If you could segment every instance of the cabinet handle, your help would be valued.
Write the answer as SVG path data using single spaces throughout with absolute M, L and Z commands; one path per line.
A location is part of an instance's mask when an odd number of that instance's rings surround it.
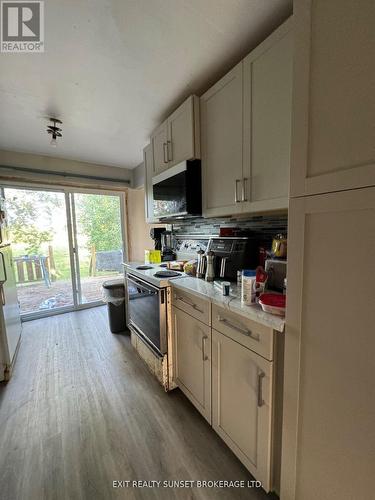
M 175 295 L 175 299 L 180 301 L 188 305 L 199 312 L 203 314 L 204 312 L 203 310 L 199 308 L 196 304 L 187 300 L 180 296 Z
M 172 161 L 173 159 L 173 153 L 172 146 L 172 142 L 168 140 L 167 143 L 167 157 L 168 161 Z M 169 152 L 171 152 L 170 156 L 169 153 Z
M 0 288 L 1 302 L 4 307 L 6 304 L 5 295 L 4 291 L 3 284 L 0 284 Z
M 238 199 L 238 183 L 241 182 L 241 179 L 236 179 L 235 182 L 235 203 L 239 203 L 241 200 Z
M 168 163 L 168 152 L 166 152 L 167 143 L 163 143 L 163 151 L 164 163 Z
M 264 405 L 265 401 L 263 400 L 262 387 L 262 383 L 264 376 L 265 378 L 265 374 L 263 371 L 259 371 L 258 373 L 257 388 L 257 403 L 258 407 L 262 407 Z
M 225 318 L 223 318 L 219 315 L 220 316 L 217 316 L 218 321 L 223 323 L 234 330 L 257 341 L 261 340 L 258 334 L 253 334 L 251 330 L 246 329 L 239 327 L 236 325 L 232 323 Z
M 247 192 L 247 183 L 248 179 L 247 178 L 243 178 L 242 185 L 242 202 L 246 202 L 248 201 L 246 196 Z
M 209 339 L 208 338 L 208 336 L 204 335 L 202 335 L 202 341 L 201 339 L 202 345 L 202 360 L 204 361 L 208 360 L 208 356 L 205 355 L 205 340 Z

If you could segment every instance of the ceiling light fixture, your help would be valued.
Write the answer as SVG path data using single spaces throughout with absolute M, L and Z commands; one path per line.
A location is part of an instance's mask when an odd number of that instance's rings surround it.
M 56 147 L 57 145 L 57 137 L 62 137 L 62 129 L 57 126 L 58 123 L 58 125 L 62 125 L 62 121 L 59 120 L 59 119 L 53 118 L 48 119 L 54 124 L 52 125 L 48 125 L 47 128 L 47 133 L 51 135 L 52 136 L 50 144 L 51 146 Z

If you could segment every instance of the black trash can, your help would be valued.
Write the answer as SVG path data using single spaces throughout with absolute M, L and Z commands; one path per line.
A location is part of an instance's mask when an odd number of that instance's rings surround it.
M 103 283 L 103 299 L 107 304 L 108 310 L 109 326 L 112 333 L 119 333 L 127 330 L 126 324 L 125 305 L 125 291 L 123 279 L 115 279 L 111 280 L 108 280 Z

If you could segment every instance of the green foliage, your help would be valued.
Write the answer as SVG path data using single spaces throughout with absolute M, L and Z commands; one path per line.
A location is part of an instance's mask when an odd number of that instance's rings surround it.
M 80 226 L 87 239 L 87 246 L 89 250 L 94 246 L 96 251 L 101 251 L 118 250 L 122 248 L 121 220 L 119 199 L 117 196 L 97 195 L 86 195 L 77 195 L 77 218 Z
M 46 217 L 52 219 L 53 207 L 58 203 L 53 196 L 46 192 L 20 191 L 7 190 L 6 202 L 10 227 L 12 241 L 15 243 L 20 243 L 24 244 L 26 252 L 30 255 L 40 253 L 42 243 L 49 242 L 53 239 L 52 223 L 50 229 L 41 230 L 35 224 L 40 210 L 43 210 Z

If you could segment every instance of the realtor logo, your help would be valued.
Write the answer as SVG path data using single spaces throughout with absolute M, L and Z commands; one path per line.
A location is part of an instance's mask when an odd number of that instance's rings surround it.
M 26 0 L 24 1 L 1 1 L 1 52 L 29 53 L 44 52 L 44 1 L 32 1 Z

